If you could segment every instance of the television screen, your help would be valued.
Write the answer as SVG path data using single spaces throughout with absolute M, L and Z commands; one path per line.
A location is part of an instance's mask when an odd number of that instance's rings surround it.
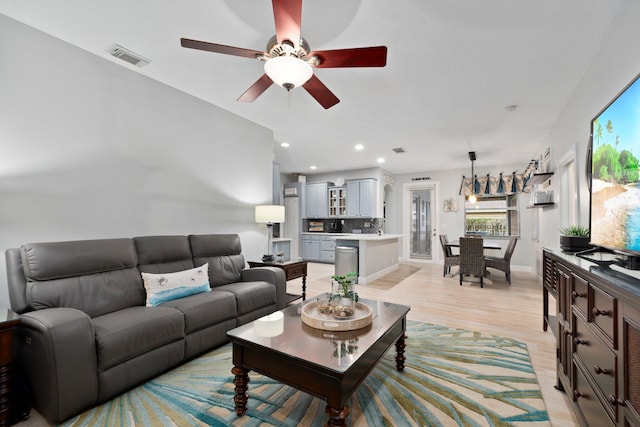
M 640 255 L 640 189 L 638 185 L 639 178 L 640 134 L 640 76 L 638 76 L 608 105 L 591 121 L 591 190 L 590 239 L 592 244 L 625 254 Z

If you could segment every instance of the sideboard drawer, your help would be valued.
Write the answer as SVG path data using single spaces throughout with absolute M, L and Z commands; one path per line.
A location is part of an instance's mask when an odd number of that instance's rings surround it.
M 589 426 L 608 427 L 614 427 L 614 424 L 604 408 L 579 367 L 574 364 L 574 376 L 575 382 L 573 396 L 577 405 L 582 413 L 583 417 L 588 420 Z
M 578 276 L 574 275 L 573 279 L 572 300 L 574 305 L 584 316 L 588 318 L 588 291 L 589 286 L 587 281 Z
M 607 396 L 616 396 L 617 361 L 616 356 L 603 341 L 594 334 L 591 329 L 582 319 L 575 317 L 574 320 L 575 330 L 574 337 L 575 350 L 574 357 L 581 361 L 589 375 L 600 390 L 602 395 Z M 614 418 L 617 418 L 617 407 L 607 400 L 607 409 Z
M 592 322 L 596 324 L 598 328 L 608 339 L 613 346 L 613 347 L 617 349 L 617 339 L 615 319 L 616 317 L 616 299 L 603 291 L 592 286 L 593 298 L 593 306 L 591 312 L 592 318 L 591 316 Z

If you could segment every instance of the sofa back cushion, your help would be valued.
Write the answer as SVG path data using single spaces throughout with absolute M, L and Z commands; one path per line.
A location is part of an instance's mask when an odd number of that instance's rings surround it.
M 188 235 L 194 263 L 197 267 L 208 262 L 209 268 L 210 283 L 212 287 L 219 286 L 240 281 L 241 277 L 241 272 L 245 267 L 245 260 L 242 254 L 240 239 L 237 234 L 210 234 L 206 235 Z
M 152 236 L 136 237 L 133 239 L 137 253 L 140 272 L 159 274 L 162 273 L 171 273 L 191 269 L 195 267 L 193 261 L 189 241 L 187 236 L 175 235 L 169 236 Z
M 108 239 L 24 244 L 21 248 L 22 265 L 27 283 L 26 288 L 26 299 L 32 309 L 41 309 L 55 307 L 66 307 L 78 309 L 94 317 L 136 305 L 145 305 L 145 295 L 141 277 L 137 267 L 137 257 L 132 239 Z

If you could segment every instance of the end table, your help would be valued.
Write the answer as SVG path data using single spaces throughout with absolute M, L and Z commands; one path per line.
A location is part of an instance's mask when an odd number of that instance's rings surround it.
M 251 268 L 256 267 L 277 267 L 284 270 L 286 280 L 287 281 L 302 277 L 302 295 L 301 295 L 303 302 L 306 298 L 306 288 L 307 266 L 308 260 L 301 260 L 299 261 L 290 261 L 281 263 L 273 261 L 274 262 L 267 262 L 259 261 L 261 262 L 248 261 L 248 263 Z M 287 294 L 289 301 L 289 303 L 299 298 L 299 295 Z
M 0 306 L 0 427 L 9 426 L 9 412 L 11 403 L 9 399 L 10 385 L 10 371 L 12 360 L 12 352 L 13 334 L 15 327 L 20 323 L 20 316 L 8 308 Z

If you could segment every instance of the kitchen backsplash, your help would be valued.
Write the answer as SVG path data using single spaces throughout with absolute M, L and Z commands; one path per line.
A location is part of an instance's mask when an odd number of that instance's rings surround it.
M 382 219 L 378 218 L 355 218 L 351 219 L 303 219 L 303 230 L 306 232 L 309 228 L 309 222 L 317 223 L 321 221 L 324 225 L 324 232 L 330 232 L 330 224 L 338 221 L 342 222 L 342 233 L 352 233 L 360 231 L 363 234 L 375 234 L 382 225 Z

